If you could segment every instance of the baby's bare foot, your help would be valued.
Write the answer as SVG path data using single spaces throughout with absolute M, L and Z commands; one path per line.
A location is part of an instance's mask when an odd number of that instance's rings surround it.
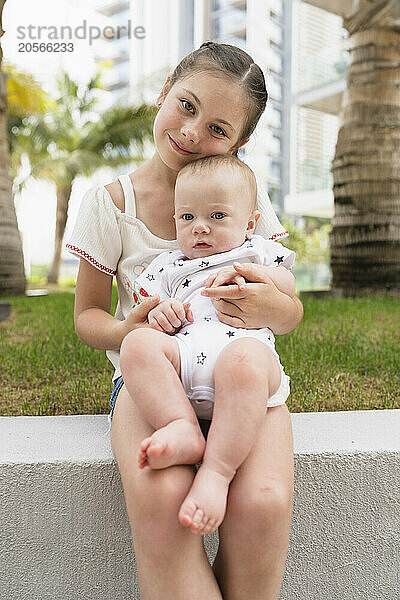
M 200 461 L 204 453 L 205 445 L 205 440 L 200 430 L 199 426 L 184 419 L 178 419 L 170 423 L 164 427 L 154 432 L 152 436 L 144 439 L 140 445 L 138 456 L 138 464 L 140 469 L 148 466 L 153 469 L 162 469 L 173 465 L 186 464 L 194 464 Z
M 197 533 L 202 535 L 211 533 L 219 527 L 225 515 L 228 490 L 230 482 L 232 478 L 227 477 L 203 464 L 198 471 L 191 488 L 187 496 L 181 506 L 178 517 L 181 524 L 186 527 L 190 527 L 193 533 Z

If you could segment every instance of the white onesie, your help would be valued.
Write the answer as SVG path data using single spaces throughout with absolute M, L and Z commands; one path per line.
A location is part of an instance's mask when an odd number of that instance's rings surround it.
M 213 370 L 218 355 L 225 346 L 236 339 L 246 337 L 258 339 L 270 348 L 280 364 L 279 357 L 275 350 L 273 333 L 269 328 L 257 329 L 236 328 L 220 322 L 210 298 L 200 295 L 205 280 L 211 275 L 223 268 L 237 262 L 245 263 L 249 262 L 269 266 L 283 266 L 290 269 L 294 263 L 295 253 L 279 243 L 267 240 L 258 235 L 254 235 L 251 239 L 247 240 L 239 247 L 229 251 L 202 258 L 188 259 L 178 250 L 161 253 L 134 281 L 134 295 L 140 303 L 146 297 L 159 294 L 161 300 L 168 298 L 177 298 L 183 303 L 190 302 L 194 320 L 192 324 L 186 320 L 179 332 L 174 334 L 179 347 L 181 364 L 181 380 L 186 393 L 198 417 L 204 419 L 212 419 L 214 397 Z M 267 400 L 267 406 L 275 406 L 284 404 L 290 392 L 289 379 L 281 366 L 281 383 L 277 392 Z

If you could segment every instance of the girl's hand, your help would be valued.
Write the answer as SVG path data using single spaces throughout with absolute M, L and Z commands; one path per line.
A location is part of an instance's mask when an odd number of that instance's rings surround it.
M 298 325 L 302 316 L 302 305 L 296 296 L 292 298 L 279 290 L 266 272 L 266 267 L 251 263 L 240 264 L 234 262 L 234 270 L 248 281 L 242 291 L 236 285 L 209 287 L 201 291 L 202 295 L 210 297 L 213 303 L 220 321 L 231 326 L 250 329 L 269 327 L 274 333 L 281 334 L 288 332 Z
M 239 290 L 243 290 L 246 286 L 246 282 L 243 276 L 239 275 L 237 271 L 232 266 L 220 269 L 217 273 L 209 276 L 205 281 L 204 284 L 206 288 L 222 286 L 228 284 L 228 283 L 237 284 Z
M 151 328 L 170 334 L 174 334 L 182 325 L 186 318 L 189 322 L 193 322 L 193 315 L 190 309 L 190 303 L 183 303 L 179 300 L 175 298 L 170 298 L 162 301 L 156 306 L 149 311 L 147 319 Z

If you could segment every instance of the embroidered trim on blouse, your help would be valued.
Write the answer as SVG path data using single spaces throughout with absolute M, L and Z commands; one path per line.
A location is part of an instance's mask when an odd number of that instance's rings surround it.
M 66 248 L 67 248 L 81 255 L 95 266 L 107 273 L 112 275 L 116 275 L 117 271 L 115 271 L 101 264 L 85 251 L 80 249 L 77 247 L 70 244 L 66 244 Z
M 272 235 L 272 236 L 267 239 L 272 240 L 273 240 L 278 237 L 284 236 L 284 235 L 288 234 L 288 231 L 283 231 L 285 232 L 276 233 Z

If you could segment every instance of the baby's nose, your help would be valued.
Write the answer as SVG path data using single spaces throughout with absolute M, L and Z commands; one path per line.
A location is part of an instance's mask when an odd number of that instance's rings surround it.
M 202 221 L 198 221 L 194 224 L 193 228 L 193 232 L 196 233 L 204 233 L 202 232 L 208 233 L 210 230 L 209 226 L 204 222 Z

